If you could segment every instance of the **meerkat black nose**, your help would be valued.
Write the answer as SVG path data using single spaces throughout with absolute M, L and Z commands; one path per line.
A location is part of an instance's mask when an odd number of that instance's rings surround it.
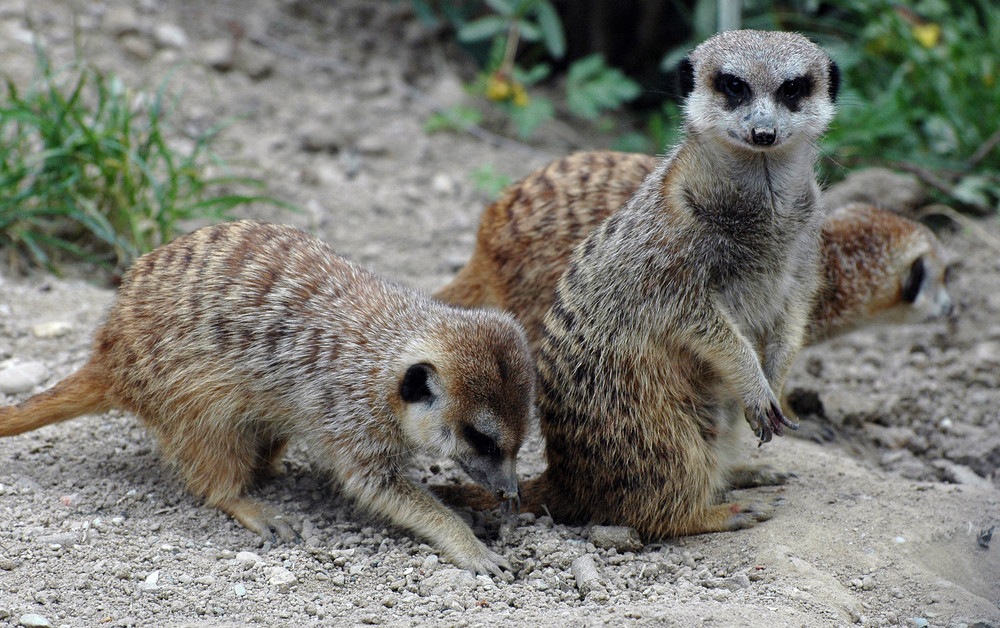
M 752 141 L 755 145 L 766 146 L 773 145 L 776 139 L 776 130 L 772 127 L 756 127 L 751 130 L 751 137 Z

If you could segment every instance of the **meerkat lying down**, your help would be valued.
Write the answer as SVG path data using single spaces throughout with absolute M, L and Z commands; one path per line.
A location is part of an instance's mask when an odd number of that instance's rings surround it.
M 91 358 L 81 369 L 49 389 L 13 407 L 0 408 L 0 436 L 10 436 L 75 417 L 120 408 L 136 414 L 156 436 L 163 456 L 180 470 L 189 490 L 263 536 L 296 537 L 289 523 L 246 494 L 255 481 L 276 468 L 290 439 L 301 439 L 357 503 L 434 544 L 452 562 L 475 572 L 502 575 L 509 563 L 478 540 L 463 520 L 406 477 L 405 468 L 415 448 L 452 458 L 491 494 L 502 500 L 518 499 L 515 463 L 534 401 L 535 374 L 523 328 L 507 313 L 453 308 L 385 281 L 340 256 L 318 240 L 289 227 L 242 220 L 205 228 L 177 239 L 139 258 L 127 273 L 105 324 L 96 333 Z
M 603 220 L 620 209 L 657 165 L 656 156 L 606 151 L 581 152 L 553 162 L 505 189 L 498 200 L 484 210 L 473 255 L 452 281 L 433 294 L 447 303 L 468 307 L 490 306 L 509 311 L 524 323 L 531 345 L 539 343 L 544 316 L 554 300 L 556 284 L 568 265 L 571 252 Z M 953 309 L 945 281 L 948 260 L 939 241 L 928 227 L 888 210 L 860 202 L 829 209 L 822 228 L 821 285 L 813 302 L 804 344 L 813 345 L 869 324 L 926 322 L 944 316 Z M 838 185 L 830 191 L 838 197 Z

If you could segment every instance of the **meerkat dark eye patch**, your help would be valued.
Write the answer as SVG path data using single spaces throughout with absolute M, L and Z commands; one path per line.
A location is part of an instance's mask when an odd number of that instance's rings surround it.
M 399 390 L 401 398 L 407 403 L 430 402 L 435 398 L 428 385 L 428 380 L 434 367 L 422 363 L 412 365 L 408 368 L 401 381 Z
M 776 94 L 778 101 L 790 110 L 794 112 L 799 110 L 802 100 L 811 95 L 813 87 L 813 82 L 811 78 L 807 76 L 801 76 L 784 81 L 778 89 Z
M 749 86 L 743 79 L 731 74 L 720 72 L 715 75 L 714 84 L 714 89 L 727 98 L 727 107 L 731 110 L 749 101 L 751 97 L 751 90 Z
M 909 274 L 903 285 L 902 292 L 902 298 L 909 303 L 913 303 L 919 294 L 925 274 L 925 265 L 923 257 L 919 257 L 913 263 L 910 268 Z
M 471 425 L 466 425 L 463 429 L 463 435 L 476 452 L 481 455 L 493 458 L 497 458 L 502 457 L 502 452 L 495 439 L 484 434 Z

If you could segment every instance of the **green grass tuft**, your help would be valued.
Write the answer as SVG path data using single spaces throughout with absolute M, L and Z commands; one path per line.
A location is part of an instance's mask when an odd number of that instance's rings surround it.
M 222 126 L 191 136 L 169 125 L 169 115 L 175 103 L 168 98 L 165 81 L 152 93 L 130 90 L 119 77 L 98 71 L 80 62 L 55 70 L 44 51 L 37 48 L 37 77 L 23 94 L 8 80 L 6 97 L 0 103 L 0 245 L 56 272 L 58 260 L 88 261 L 116 272 L 130 264 L 136 257 L 178 236 L 182 220 L 226 220 L 235 207 L 259 200 L 289 207 L 268 197 L 246 192 L 262 188 L 262 183 L 251 178 L 231 176 L 208 177 L 203 173 L 210 163 L 225 172 L 225 164 L 210 148 Z

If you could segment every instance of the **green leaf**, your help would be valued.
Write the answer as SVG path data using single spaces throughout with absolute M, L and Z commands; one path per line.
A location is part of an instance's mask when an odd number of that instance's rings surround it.
M 641 92 L 639 85 L 624 75 L 620 70 L 606 66 L 602 55 L 594 54 L 579 60 L 569 67 L 567 79 L 567 105 L 574 114 L 586 119 L 595 119 L 605 111 L 618 109 L 625 102 L 635 99 Z
M 478 168 L 470 171 L 468 176 L 476 189 L 483 193 L 491 200 L 495 200 L 505 188 L 512 183 L 512 178 L 508 175 L 497 172 L 493 164 L 488 163 Z
M 478 125 L 482 120 L 482 113 L 477 109 L 462 105 L 456 105 L 448 109 L 431 115 L 425 122 L 423 126 L 425 132 L 429 134 L 442 131 L 461 131 L 472 125 Z
M 555 111 L 553 104 L 549 100 L 532 96 L 527 105 L 520 107 L 510 104 L 505 106 L 512 121 L 516 126 L 518 136 L 522 139 L 527 139 L 535 130 L 542 123 L 553 118 Z
M 514 15 L 517 8 L 517 0 L 485 0 L 485 3 L 498 14 L 505 17 L 511 17 Z
M 536 8 L 537 22 L 542 34 L 542 38 L 549 53 L 553 58 L 560 59 L 565 55 L 566 43 L 564 31 L 557 12 L 549 0 L 542 0 Z
M 503 17 L 497 16 L 487 16 L 464 24 L 458 31 L 457 36 L 460 41 L 467 42 L 474 42 L 492 38 L 497 35 L 505 33 L 509 26 L 509 21 Z

